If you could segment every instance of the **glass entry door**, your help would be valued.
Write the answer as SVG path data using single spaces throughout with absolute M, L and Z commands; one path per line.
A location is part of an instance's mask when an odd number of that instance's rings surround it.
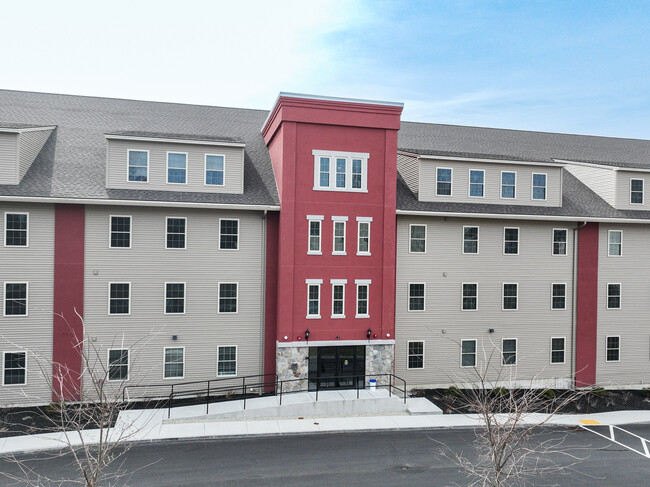
M 341 346 L 339 347 L 311 347 L 310 352 L 310 361 L 309 376 L 310 390 L 321 389 L 355 388 L 355 380 L 359 380 L 359 385 L 363 388 L 365 369 L 365 346 Z

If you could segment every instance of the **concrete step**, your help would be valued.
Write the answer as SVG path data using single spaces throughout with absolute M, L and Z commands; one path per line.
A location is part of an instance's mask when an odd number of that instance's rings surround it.
M 418 415 L 443 414 L 442 410 L 426 398 L 409 398 L 408 403 L 407 412 L 411 415 Z

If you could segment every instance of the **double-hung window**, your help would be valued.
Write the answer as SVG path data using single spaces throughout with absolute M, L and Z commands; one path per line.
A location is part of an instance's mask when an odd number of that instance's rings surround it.
M 346 223 L 349 217 L 345 216 L 332 216 L 331 218 L 333 222 L 333 248 L 332 255 L 346 255 Z
M 186 249 L 186 228 L 187 218 L 178 218 L 166 217 L 166 249 Z
M 131 248 L 131 216 L 110 216 L 110 235 L 109 248 Z
M 608 230 L 608 256 L 622 256 L 622 231 L 618 230 Z
M 502 365 L 509 366 L 516 365 L 517 361 L 517 339 L 502 339 Z
M 482 170 L 469 170 L 469 197 L 484 197 L 484 186 L 485 172 Z
M 358 227 L 358 242 L 357 255 L 371 255 L 369 243 L 370 243 L 370 225 L 372 221 L 372 217 L 357 217 Z
M 185 314 L 185 283 L 165 283 L 165 314 Z
M 238 238 L 239 220 L 235 219 L 219 219 L 219 248 L 222 250 L 238 250 Z
M 410 369 L 424 369 L 424 341 L 407 341 L 407 361 L 408 359 L 407 368 Z
M 476 367 L 476 340 L 461 340 L 461 367 Z
M 409 283 L 408 294 L 408 311 L 425 311 L 425 283 Z
M 551 305 L 551 309 L 556 310 L 562 310 L 566 309 L 566 283 L 553 283 L 551 286 L 552 292 Z
M 533 200 L 546 200 L 547 175 L 543 173 L 532 173 L 532 192 L 531 196 Z
M 129 374 L 129 349 L 108 349 L 108 381 L 124 381 L 128 380 Z
M 5 386 L 12 385 L 26 385 L 26 352 L 3 352 L 3 380 L 2 384 Z
M 519 255 L 519 228 L 510 228 L 506 227 L 504 230 L 504 254 Z
M 347 280 L 343 279 L 331 279 L 330 282 L 332 286 L 332 311 L 331 318 L 345 318 L 345 285 L 347 284 Z
M 452 195 L 452 168 L 437 168 L 436 193 L 438 195 L 448 196 Z
M 28 316 L 28 283 L 4 282 L 4 316 Z
M 28 230 L 28 213 L 5 213 L 5 234 L 4 245 L 8 247 L 26 247 L 29 245 Z
M 219 346 L 218 349 L 217 372 L 217 376 L 237 376 L 237 346 Z
M 409 226 L 410 238 L 410 244 L 409 253 L 426 253 L 426 242 L 427 226 L 418 224 L 412 224 Z
M 321 255 L 321 241 L 323 215 L 307 215 L 308 225 L 308 254 Z
M 369 287 L 372 281 L 368 280 L 354 280 L 357 287 L 357 292 L 356 313 L 355 318 L 369 318 Z
M 187 184 L 187 153 L 167 152 L 167 183 L 172 184 Z
M 518 284 L 514 283 L 503 283 L 503 310 L 518 310 Z
M 130 314 L 130 283 L 109 283 L 109 314 Z
M 553 229 L 553 240 L 552 255 L 567 255 L 567 235 L 568 233 L 566 229 Z
M 205 157 L 205 185 L 210 185 L 223 186 L 225 179 L 225 155 L 219 155 L 207 154 Z
M 367 192 L 367 169 L 369 153 L 336 152 L 317 150 L 313 150 L 312 153 L 314 157 L 314 190 L 346 191 L 353 192 Z
M 621 283 L 607 283 L 607 309 L 621 309 Z
M 148 182 L 148 173 L 149 151 L 135 150 L 128 150 L 128 182 Z
M 465 311 L 468 310 L 473 311 L 478 309 L 478 283 L 462 283 L 462 305 L 461 309 Z
M 561 364 L 565 363 L 565 338 L 561 337 L 555 337 L 551 339 L 551 355 L 550 360 L 552 364 Z
M 317 319 L 321 318 L 320 313 L 320 288 L 322 283 L 322 279 L 306 279 L 307 289 L 307 318 Z
M 643 204 L 644 200 L 644 179 L 630 179 L 630 204 Z
M 620 336 L 606 336 L 606 362 L 620 362 Z
M 164 348 L 164 379 L 180 379 L 184 378 L 184 347 L 171 347 L 169 348 Z
M 479 254 L 479 227 L 473 226 L 463 226 L 463 254 Z
M 516 196 L 516 172 L 505 172 L 505 171 L 501 173 L 501 199 L 514 199 Z
M 219 283 L 219 295 L 218 300 L 219 304 L 218 313 L 237 313 L 238 303 L 238 283 Z

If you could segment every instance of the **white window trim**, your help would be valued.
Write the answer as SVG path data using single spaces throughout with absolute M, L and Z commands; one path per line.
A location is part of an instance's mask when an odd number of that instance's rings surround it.
M 569 240 L 568 238 L 569 234 L 568 229 L 564 228 L 553 228 L 551 234 L 552 241 L 551 250 L 551 255 L 553 256 L 560 257 L 564 256 L 565 258 L 568 254 Z M 555 231 L 564 231 L 566 235 L 565 249 L 565 253 L 564 254 L 558 253 L 559 254 L 554 253 L 555 241 L 554 236 L 555 238 Z
M 307 286 L 307 312 L 306 319 L 321 319 L 321 286 L 324 280 L 320 279 L 306 279 L 305 282 Z M 309 286 L 313 286 L 318 286 L 318 315 L 309 315 Z
M 4 211 L 4 247 L 6 247 L 14 249 L 29 248 L 30 244 L 30 223 L 29 212 L 13 211 Z M 25 215 L 27 219 L 26 238 L 26 246 L 18 245 L 7 245 L 7 230 L 8 232 L 7 223 L 8 215 Z
M 517 182 L 518 176 L 516 171 L 501 171 L 500 176 L 500 182 L 499 191 L 500 199 L 505 200 L 515 200 L 517 197 Z M 503 197 L 503 174 L 506 173 L 513 173 L 515 177 L 514 186 L 514 194 L 512 198 L 507 197 Z
M 608 232 L 607 245 L 607 249 L 608 257 L 622 257 L 623 255 L 623 232 L 622 230 L 618 230 L 610 229 Z M 618 244 L 620 247 L 620 253 L 619 255 L 611 254 L 610 252 L 611 238 L 611 233 L 616 232 L 620 233 L 620 243 Z
M 185 379 L 185 373 L 186 369 L 185 365 L 186 359 L 185 350 L 185 346 L 171 346 L 169 347 L 164 347 L 163 350 L 163 371 L 162 369 L 163 380 L 168 380 L 166 381 L 172 380 Z M 183 366 L 183 375 L 176 377 L 165 377 L 165 366 L 167 365 L 166 361 L 166 349 L 183 349 L 183 360 L 182 364 Z
M 322 255 L 322 243 L 323 225 L 322 223 L 324 219 L 324 215 L 307 215 L 308 226 L 307 228 L 308 240 L 307 245 L 307 255 Z M 318 238 L 319 246 L 319 251 L 312 250 L 310 245 L 311 241 L 311 225 L 312 221 L 318 223 L 319 229 L 319 234 Z
M 124 250 L 131 249 L 133 244 L 133 220 L 132 215 L 120 215 L 111 214 L 109 217 L 108 247 L 110 249 L 120 250 Z M 129 247 L 114 247 L 111 245 L 112 241 L 112 218 L 129 218 Z
M 508 256 L 518 255 L 520 254 L 520 250 L 521 234 L 520 227 L 504 227 L 503 236 L 503 245 L 502 249 L 503 255 Z M 511 230 L 516 228 L 517 232 L 517 252 L 515 253 L 506 253 L 506 230 Z
M 545 173 L 534 172 L 531 176 L 531 201 L 547 201 L 548 195 L 548 175 L 549 174 Z M 537 175 L 543 175 L 545 176 L 545 180 L 544 193 L 545 197 L 543 198 L 534 198 L 534 189 L 537 187 L 541 187 L 539 186 L 534 186 L 534 177 Z
M 238 377 L 238 345 L 217 345 L 217 355 L 216 377 Z M 233 347 L 235 348 L 235 374 L 219 374 L 219 348 L 231 348 Z
M 428 225 L 426 224 L 409 224 L 409 238 L 408 249 L 410 254 L 426 254 L 427 252 L 427 237 Z M 424 227 L 425 230 L 424 235 L 424 251 L 422 252 L 414 252 L 411 250 L 412 234 L 412 227 L 413 227 L 416 226 Z
M 332 243 L 332 255 L 347 255 L 347 226 L 348 216 L 332 216 L 331 219 L 333 223 L 332 228 L 332 234 L 333 238 Z M 343 222 L 343 235 L 344 251 L 335 251 L 336 241 L 336 222 Z
M 368 192 L 367 185 L 369 153 L 342 152 L 338 151 L 312 150 L 312 154 L 314 157 L 314 183 L 313 190 L 318 191 L 358 192 Z M 336 188 L 336 158 L 346 158 L 346 184 L 344 188 Z M 329 186 L 320 186 L 320 157 L 330 157 L 329 178 Z M 361 159 L 361 188 L 352 188 L 352 159 Z
M 166 151 L 166 184 L 179 185 L 187 185 L 189 180 L 189 155 L 187 152 L 171 151 Z M 180 169 L 178 168 L 170 168 L 169 163 L 169 154 L 180 154 L 185 155 L 185 183 L 175 183 L 169 181 L 169 169 Z
M 25 387 L 28 383 L 28 354 L 26 350 L 15 350 L 13 351 L 4 351 L 2 355 L 2 364 L 1 368 L 2 372 L 2 387 Z M 5 355 L 10 354 L 21 354 L 21 353 L 25 355 L 25 382 L 18 384 L 5 384 L 5 364 L 6 362 Z
M 485 198 L 486 193 L 485 176 L 485 170 L 479 169 L 469 169 L 468 172 L 468 197 L 471 198 Z M 483 174 L 483 183 L 481 183 L 483 190 L 483 195 L 481 196 L 477 196 L 471 195 L 471 188 L 472 184 L 479 184 L 477 183 L 472 183 L 471 178 L 471 173 L 474 172 L 482 172 Z
M 124 282 L 126 281 L 112 281 L 108 283 L 108 305 L 107 312 L 108 316 L 127 316 L 131 315 L 132 309 L 131 296 L 132 298 L 132 286 L 130 281 Z M 129 284 L 129 294 L 128 298 L 129 306 L 129 313 L 110 313 L 111 291 L 111 284 Z
M 241 226 L 239 218 L 219 218 L 218 240 L 219 243 L 217 248 L 221 251 L 239 251 L 239 245 L 241 234 Z M 237 247 L 233 249 L 227 249 L 221 247 L 221 222 L 225 220 L 226 221 L 237 221 Z
M 479 255 L 480 251 L 480 226 L 476 225 L 464 225 L 462 229 L 461 242 L 461 253 L 464 255 Z M 477 249 L 476 253 L 471 253 L 465 252 L 465 228 L 477 228 L 477 239 L 476 241 L 477 245 Z M 504 240 L 505 238 L 505 232 L 504 234 Z M 513 253 L 509 255 L 514 255 Z
M 461 339 L 460 354 L 460 360 L 459 364 L 461 368 L 474 368 L 477 366 L 478 362 L 478 357 L 477 340 L 475 339 Z M 463 365 L 463 343 L 466 342 L 474 342 L 475 346 L 474 357 L 474 365 Z
M 466 312 L 474 312 L 478 311 L 479 307 L 479 284 L 476 282 L 464 282 L 462 283 L 461 284 L 461 300 L 460 307 L 461 311 Z M 463 297 L 464 299 L 463 289 L 465 284 L 471 284 L 476 285 L 476 308 L 474 309 L 464 309 L 463 306 Z
M 239 314 L 239 308 L 240 310 L 239 301 L 239 282 L 229 281 L 223 281 L 217 283 L 217 291 L 218 296 L 217 301 L 217 313 L 227 315 L 235 315 Z M 237 311 L 233 312 L 220 312 L 221 286 L 222 284 L 236 284 L 236 294 L 235 298 L 236 302 L 236 307 Z M 232 299 L 231 297 L 226 299 Z
M 567 308 L 566 303 L 567 305 L 567 283 L 561 282 L 554 282 L 556 283 L 551 283 L 550 303 L 550 307 L 551 311 L 565 311 Z M 554 308 L 553 305 L 553 300 L 554 296 L 553 291 L 553 287 L 557 285 L 564 285 L 564 307 L 562 308 Z
M 150 151 L 142 149 L 127 149 L 126 170 L 126 182 L 131 184 L 135 183 L 136 184 L 148 184 L 150 181 L 150 162 L 151 164 L 150 155 Z M 147 162 L 146 169 L 147 177 L 146 175 L 147 181 L 131 181 L 129 178 L 130 166 L 131 168 L 130 161 L 130 152 L 147 152 Z M 133 166 L 136 167 L 142 167 L 140 166 Z
M 619 335 L 609 335 L 605 337 L 605 361 L 611 363 L 616 363 L 621 361 L 621 336 Z M 616 360 L 609 360 L 607 357 L 607 353 L 609 349 L 608 344 L 608 342 L 607 344 L 609 338 L 618 338 L 618 359 Z
M 425 370 L 426 346 L 424 340 L 408 340 L 407 345 L 406 362 L 407 370 Z M 409 351 L 411 342 L 412 343 L 422 343 L 422 368 L 411 368 L 409 365 L 409 356 L 410 358 Z
M 131 365 L 130 367 L 131 355 L 129 348 L 109 348 L 107 351 L 107 355 L 106 382 L 110 382 L 114 383 L 119 382 L 125 382 L 130 380 Z M 110 359 L 110 352 L 117 350 L 127 350 L 127 377 L 124 379 L 110 379 L 110 366 L 111 368 Z
M 441 167 L 436 167 L 436 178 L 435 185 L 436 183 L 435 190 L 436 188 L 435 194 L 436 196 L 447 197 L 452 197 L 453 195 L 453 168 L 449 167 L 445 167 L 439 166 Z M 447 168 L 450 172 L 450 182 L 449 180 L 450 188 L 450 193 L 449 195 L 441 194 L 438 193 L 438 170 L 440 169 L 447 170 Z M 443 183 L 448 183 L 445 181 L 443 181 Z
M 518 311 L 519 297 L 519 288 L 518 283 L 510 282 L 506 282 L 502 283 L 502 300 L 501 298 L 502 311 L 508 312 L 513 311 Z M 515 297 L 516 301 L 516 306 L 514 309 L 508 308 L 507 310 L 504 306 L 505 294 L 505 285 L 516 285 L 516 291 L 517 293 Z
M 629 201 L 630 205 L 643 205 L 645 200 L 645 180 L 642 178 L 630 178 L 629 183 L 629 189 L 630 187 L 629 196 Z M 632 202 L 632 181 L 642 181 L 641 201 L 640 203 L 636 203 Z
M 331 319 L 342 319 L 346 318 L 345 311 L 345 301 L 346 291 L 347 279 L 330 279 L 330 283 L 332 287 L 332 302 L 331 315 Z M 342 310 L 342 314 L 334 314 L 334 286 L 343 286 Z
M 21 318 L 29 316 L 29 281 L 4 281 L 2 290 L 3 294 L 2 305 L 2 310 L 3 316 L 8 316 L 11 318 Z M 26 284 L 26 299 L 25 314 L 19 315 L 6 315 L 6 306 L 7 296 L 6 298 L 7 290 L 7 284 Z
M 168 315 L 182 315 L 186 314 L 186 310 L 187 286 L 186 282 L 173 281 L 169 281 L 164 283 L 164 301 L 163 314 Z M 166 311 L 166 302 L 168 298 L 167 295 L 167 284 L 183 284 L 183 313 L 170 313 Z M 176 297 L 172 299 L 177 299 Z
M 174 251 L 181 250 L 187 250 L 187 243 L 188 239 L 187 230 L 188 227 L 187 222 L 187 217 L 183 217 L 167 216 L 165 219 L 165 239 L 164 246 L 165 250 L 170 250 Z M 169 219 L 173 219 L 180 220 L 180 219 L 185 220 L 185 228 L 184 237 L 185 235 L 184 243 L 184 247 L 167 247 L 167 241 L 169 234 L 168 228 L 168 223 Z
M 551 365 L 558 365 L 565 364 L 566 362 L 566 337 L 551 337 L 549 342 L 550 346 L 549 363 Z M 555 339 L 562 339 L 563 341 L 563 347 L 562 351 L 563 353 L 563 361 L 559 362 L 553 362 L 553 358 L 552 357 L 554 349 L 553 348 L 553 340 Z
M 360 219 L 365 217 L 357 217 L 357 223 L 358 221 L 357 228 L 358 232 L 357 233 L 357 256 L 371 256 L 370 246 L 371 226 L 372 218 L 368 219 L 364 219 L 360 220 Z M 360 233 L 361 225 L 365 225 L 363 224 L 368 224 L 368 251 L 360 251 L 360 247 L 361 239 Z
M 517 366 L 518 360 L 518 338 L 503 338 L 502 340 L 501 355 L 501 365 L 504 367 L 512 367 Z M 504 343 L 507 339 L 509 341 L 514 339 L 515 343 L 515 359 L 514 363 L 510 364 L 504 364 Z
M 611 310 L 618 310 L 622 309 L 622 283 L 606 283 L 606 309 Z M 619 302 L 619 307 L 610 307 L 609 304 L 609 286 L 611 285 L 618 285 L 619 287 L 619 296 L 618 294 Z
M 370 301 L 369 297 L 371 280 L 369 279 L 356 279 L 355 281 L 356 289 L 355 318 L 360 318 L 364 319 L 366 318 L 370 318 L 370 312 L 369 314 L 370 306 Z M 368 313 L 364 314 L 358 314 L 359 296 L 359 286 L 367 286 L 367 295 L 366 304 Z
M 424 282 L 410 282 L 408 283 L 407 294 L 407 311 L 415 313 L 424 312 L 426 311 L 426 283 Z M 423 286 L 423 309 L 421 310 L 411 310 L 410 307 L 410 297 L 411 299 L 410 291 L 410 287 L 414 284 L 422 284 Z
M 224 187 L 226 180 L 226 158 L 225 154 L 204 154 L 204 163 L 203 184 L 204 186 L 211 187 L 215 186 L 220 187 Z M 223 157 L 223 184 L 209 184 L 205 181 L 207 181 L 207 160 L 208 156 Z

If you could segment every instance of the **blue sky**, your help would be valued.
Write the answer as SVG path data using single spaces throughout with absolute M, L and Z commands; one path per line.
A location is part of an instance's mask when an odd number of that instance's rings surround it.
M 64 0 L 7 3 L 2 10 L 7 21 L 0 32 L 0 88 L 270 109 L 279 91 L 405 102 L 404 120 L 650 139 L 650 2 L 644 1 L 362 1 L 204 1 L 194 0 L 174 1 L 114 0 L 109 3 Z

